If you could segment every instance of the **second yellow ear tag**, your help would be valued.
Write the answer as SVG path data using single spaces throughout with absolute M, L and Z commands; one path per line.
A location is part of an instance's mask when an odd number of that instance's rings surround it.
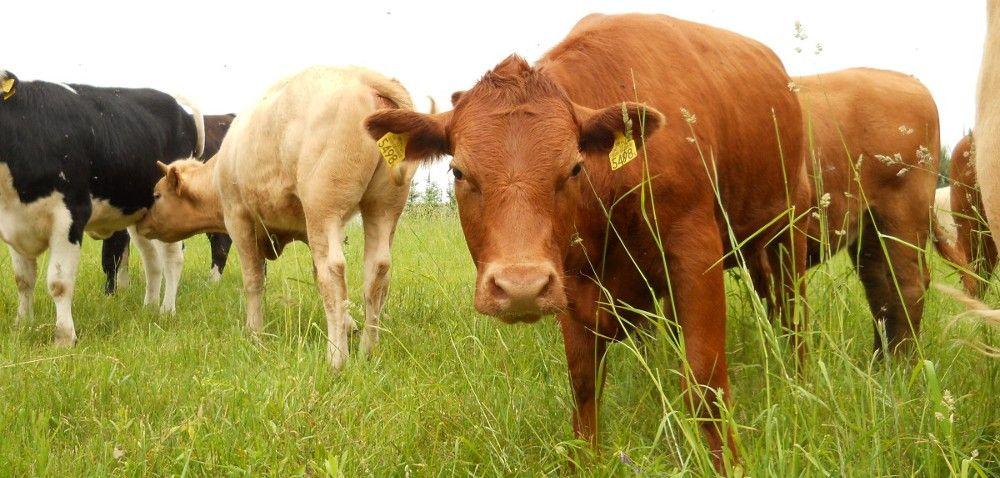
M 9 99 L 14 93 L 14 89 L 15 81 L 13 78 L 9 78 L 0 83 L 0 91 L 2 91 L 2 96 L 3 100 Z
M 405 159 L 405 153 L 408 136 L 389 132 L 382 136 L 377 142 L 378 149 L 386 162 L 391 168 L 394 167 Z
M 615 142 L 609 154 L 611 169 L 616 170 L 620 168 L 635 158 L 638 154 L 635 142 L 631 137 L 620 133 L 616 133 Z

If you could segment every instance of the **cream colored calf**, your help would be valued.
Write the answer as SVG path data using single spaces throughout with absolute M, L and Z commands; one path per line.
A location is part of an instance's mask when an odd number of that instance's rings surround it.
M 985 42 L 978 89 L 978 105 L 975 130 L 976 138 L 976 173 L 982 196 L 983 204 L 994 241 L 1000 241 L 1000 0 L 987 0 L 987 36 Z
M 343 244 L 346 222 L 360 211 L 364 228 L 365 325 L 360 344 L 362 353 L 369 353 L 378 341 L 379 317 L 386 295 L 389 277 L 390 247 L 395 227 L 406 200 L 413 173 L 412 167 L 391 171 L 363 127 L 363 120 L 379 108 L 413 108 L 409 94 L 400 84 L 377 73 L 359 68 L 314 67 L 279 82 L 269 89 L 257 105 L 237 116 L 217 155 L 206 163 L 182 161 L 162 166 L 166 176 L 155 186 L 155 204 L 137 228 L 142 236 L 173 242 L 201 232 L 228 232 L 232 237 L 241 261 L 247 303 L 246 324 L 254 333 L 263 329 L 264 259 L 275 259 L 289 241 L 305 240 L 312 251 L 316 282 L 324 304 L 328 328 L 328 359 L 333 368 L 341 368 L 348 358 L 348 335 L 352 325 L 347 312 L 347 292 Z

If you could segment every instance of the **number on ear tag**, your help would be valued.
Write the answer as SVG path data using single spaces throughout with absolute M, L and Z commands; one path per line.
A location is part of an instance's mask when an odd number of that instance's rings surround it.
M 6 100 L 14 95 L 14 90 L 15 80 L 12 78 L 8 78 L 3 81 L 0 85 L 0 91 L 2 91 L 2 99 Z
M 388 132 L 377 141 L 377 145 L 380 152 L 387 164 L 392 168 L 394 167 L 405 159 L 405 153 L 408 136 L 404 135 Z
M 616 170 L 620 168 L 635 158 L 638 154 L 635 142 L 630 136 L 626 136 L 620 133 L 616 133 L 616 138 L 613 146 L 609 154 L 611 169 Z

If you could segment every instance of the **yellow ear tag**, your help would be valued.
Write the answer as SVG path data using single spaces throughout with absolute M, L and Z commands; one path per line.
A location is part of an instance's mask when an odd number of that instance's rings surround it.
M 3 94 L 2 99 L 6 100 L 14 95 L 14 89 L 15 81 L 13 78 L 9 78 L 0 83 L 0 90 Z
M 387 164 L 392 168 L 394 167 L 405 159 L 405 153 L 408 136 L 404 134 L 399 134 L 388 132 L 377 141 L 377 145 L 380 152 Z
M 635 158 L 638 154 L 635 142 L 632 138 L 621 133 L 616 133 L 615 142 L 609 154 L 611 169 L 616 170 L 620 168 Z

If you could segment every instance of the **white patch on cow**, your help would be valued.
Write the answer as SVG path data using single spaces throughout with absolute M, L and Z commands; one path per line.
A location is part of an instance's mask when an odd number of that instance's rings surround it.
M 115 232 L 126 228 L 136 223 L 146 212 L 145 208 L 139 210 L 131 214 L 126 215 L 119 208 L 112 206 L 108 200 L 102 199 L 92 199 L 92 213 L 85 229 L 88 235 L 96 239 L 105 239 L 111 236 Z
M 210 281 L 214 283 L 221 281 L 222 275 L 221 271 L 219 269 L 218 265 L 212 265 L 210 272 Z
M 936 190 L 935 197 L 935 207 L 934 212 L 939 223 L 944 233 L 944 238 L 949 245 L 954 245 L 957 240 L 957 227 L 951 209 L 951 187 L 944 187 Z
M 13 179 L 8 166 L 4 163 L 0 163 L 0 238 L 24 257 L 35 258 L 47 249 L 49 245 L 54 218 L 62 213 L 70 214 L 63 201 L 63 195 L 57 192 L 29 203 L 22 203 L 13 183 Z
M 73 94 L 78 95 L 78 93 L 75 89 L 68 85 L 63 83 L 54 83 L 64 88 Z

